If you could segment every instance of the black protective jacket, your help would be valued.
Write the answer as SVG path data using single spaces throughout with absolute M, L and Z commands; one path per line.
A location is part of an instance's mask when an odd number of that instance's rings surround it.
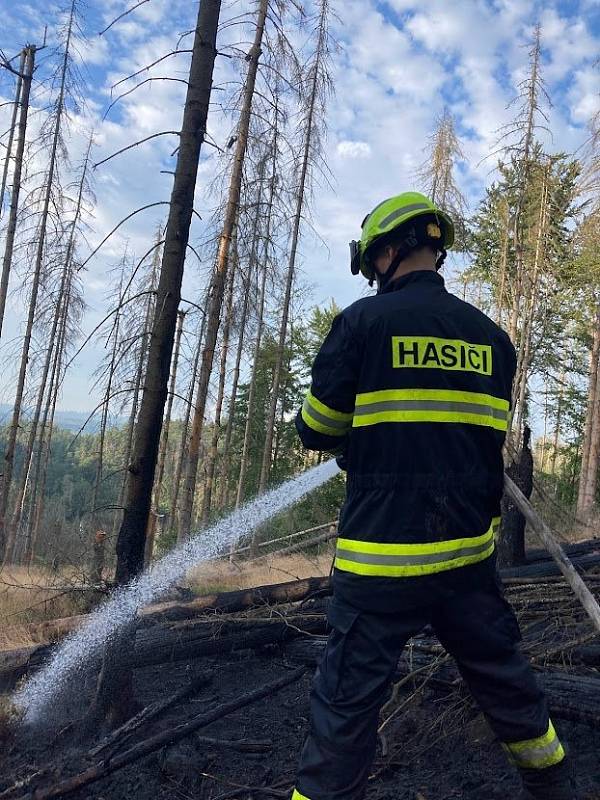
M 509 422 L 511 389 L 516 366 L 515 350 L 506 333 L 479 310 L 446 291 L 442 277 L 432 271 L 415 271 L 391 283 L 383 293 L 356 301 L 337 317 L 315 361 L 312 373 L 312 384 L 296 423 L 302 443 L 309 449 L 344 453 L 347 469 L 347 497 L 341 513 L 335 565 L 335 589 L 360 606 L 377 607 L 377 599 L 397 592 L 399 585 L 423 588 L 428 581 L 439 579 L 470 580 L 493 563 L 494 535 L 498 525 L 503 484 L 502 447 Z

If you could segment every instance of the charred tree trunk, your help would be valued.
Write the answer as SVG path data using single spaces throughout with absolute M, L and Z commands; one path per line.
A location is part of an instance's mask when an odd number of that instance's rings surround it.
M 2 216 L 4 204 L 4 199 L 7 183 L 16 127 L 17 127 L 17 118 L 21 97 L 26 57 L 26 50 L 24 49 L 20 55 L 20 59 L 15 90 L 15 98 L 13 104 L 13 108 L 9 130 L 9 137 L 7 145 L 4 165 L 2 175 L 2 181 L 0 189 L 0 217 Z
M 145 384 L 138 421 L 138 428 L 128 481 L 124 515 L 118 537 L 116 580 L 124 584 L 143 569 L 146 531 L 163 417 L 166 400 L 185 258 L 191 221 L 200 150 L 205 135 L 216 49 L 216 37 L 221 4 L 220 0 L 201 0 L 195 33 L 180 141 L 164 245 L 154 321 L 151 336 Z
M 145 381 L 131 466 L 129 471 L 125 507 L 117 542 L 116 581 L 120 584 L 126 583 L 142 571 L 144 563 L 145 539 L 157 458 L 167 394 L 185 259 L 191 222 L 201 146 L 205 136 L 216 50 L 216 40 L 221 4 L 220 0 L 201 0 L 195 32 L 177 160 L 165 237 Z M 132 670 L 123 665 L 132 646 L 130 633 L 127 629 L 112 643 L 111 650 L 105 656 L 96 694 L 85 723 L 88 730 L 100 719 L 109 720 L 114 726 L 133 713 Z
M 234 252 L 235 263 L 230 271 L 225 306 L 225 321 L 221 346 L 221 354 L 217 398 L 215 406 L 215 413 L 210 448 L 208 453 L 204 486 L 201 521 L 204 528 L 209 520 L 212 502 L 213 487 L 218 450 L 218 446 L 221 430 L 221 419 L 225 385 L 228 355 L 233 312 L 234 279 L 236 274 L 237 262 L 237 256 Z
M 157 520 L 159 512 L 162 486 L 165 468 L 168 445 L 170 425 L 173 405 L 176 389 L 177 373 L 185 312 L 181 310 L 178 313 L 178 318 L 171 374 L 171 380 L 166 412 L 164 421 L 154 488 L 153 493 L 153 510 L 150 514 L 146 539 L 145 561 L 147 565 L 152 560 L 155 540 Z
M 576 513 L 578 517 L 586 520 L 595 501 L 595 483 L 598 466 L 598 447 L 593 445 L 594 420 L 598 418 L 599 394 L 599 388 L 598 378 L 600 354 L 600 302 L 596 311 L 593 334 L 592 349 L 590 359 L 590 368 L 585 427 L 582 449 L 582 457 Z
M 143 328 L 133 385 L 133 394 L 131 408 L 127 428 L 127 435 L 125 451 L 123 460 L 124 472 L 118 504 L 113 525 L 113 536 L 115 535 L 122 518 L 122 511 L 125 507 L 125 501 L 129 483 L 129 476 L 132 469 L 132 456 L 135 447 L 137 434 L 136 423 L 140 401 L 140 396 L 146 376 L 148 348 L 149 339 L 156 307 L 152 301 L 152 294 L 148 294 L 146 304 Z M 155 269 L 153 269 L 152 288 L 155 283 Z M 158 253 L 158 249 L 154 252 Z
M 253 99 L 260 55 L 268 8 L 268 0 L 260 0 L 254 41 L 247 57 L 249 64 L 244 93 L 243 103 L 237 133 L 236 150 L 234 158 L 224 223 L 220 238 L 217 262 L 211 281 L 210 299 L 207 310 L 206 337 L 198 379 L 198 387 L 191 431 L 180 520 L 180 536 L 189 537 L 191 525 L 201 440 L 208 390 L 219 326 L 225 285 L 228 269 L 231 242 L 237 219 L 244 160 L 246 151 Z
M 8 288 L 14 248 L 24 155 L 30 100 L 30 94 L 35 62 L 36 46 L 30 45 L 25 49 L 22 73 L 22 81 L 19 94 L 20 109 L 18 127 L 18 134 L 15 155 L 15 164 L 13 172 L 11 197 L 3 260 L 2 273 L 0 280 L 0 336 L 2 331 Z M 2 554 L 2 534 L 0 530 L 0 557 Z M 3 186 L 2 200 L 4 196 L 4 188 Z
M 525 563 L 525 532 L 526 522 L 525 518 L 511 498 L 506 493 L 502 500 L 502 520 L 500 533 L 497 543 L 498 567 L 510 567 Z M 518 487 L 528 500 L 531 496 L 533 485 L 533 458 L 530 443 L 531 429 L 525 424 L 521 450 L 518 458 L 507 468 L 506 473 Z
M 178 455 L 174 472 L 172 499 L 171 502 L 170 533 L 172 537 L 177 529 L 177 542 L 180 543 L 183 539 L 180 529 L 177 524 L 178 503 L 187 451 L 187 444 L 191 414 L 194 404 L 194 395 L 204 336 L 206 316 L 203 316 L 201 327 L 199 332 L 197 346 L 195 352 L 183 422 Z M 206 306 L 208 294 L 203 305 Z

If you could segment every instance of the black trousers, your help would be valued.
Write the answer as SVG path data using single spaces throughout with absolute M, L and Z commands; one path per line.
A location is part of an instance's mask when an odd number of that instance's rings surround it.
M 461 589 L 440 579 L 436 591 L 430 591 L 402 613 L 375 613 L 359 610 L 334 595 L 328 611 L 328 619 L 332 629 L 311 693 L 311 729 L 303 747 L 294 796 L 297 800 L 358 800 L 363 797 L 375 751 L 379 711 L 387 698 L 399 657 L 408 639 L 430 623 L 443 647 L 454 657 L 461 674 L 496 735 L 502 742 L 515 743 L 519 758 L 525 759 L 533 752 L 540 766 L 545 765 L 543 759 L 557 760 L 556 749 L 564 754 L 556 736 L 551 741 L 547 703 L 528 662 L 519 650 L 520 632 L 516 617 L 504 597 L 497 579 L 491 578 L 482 585 Z

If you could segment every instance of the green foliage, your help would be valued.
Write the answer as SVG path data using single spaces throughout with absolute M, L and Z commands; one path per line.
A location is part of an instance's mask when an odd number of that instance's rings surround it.
M 49 563 L 58 557 L 61 562 L 79 563 L 84 557 L 94 532 L 90 527 L 90 515 L 100 434 L 83 434 L 77 437 L 70 431 L 54 428 L 47 473 L 45 506 L 37 552 L 38 560 Z M 115 505 L 122 474 L 121 455 L 125 432 L 121 429 L 109 429 L 105 443 L 104 478 L 100 487 L 96 525 L 110 531 L 114 512 L 110 509 Z M 17 468 L 21 470 L 23 458 L 23 446 L 20 440 L 17 446 Z M 0 447 L 4 447 L 7 440 L 7 428 L 1 428 L 0 433 Z M 25 522 L 32 509 L 27 506 Z M 23 441 L 26 435 L 26 429 L 23 433 Z

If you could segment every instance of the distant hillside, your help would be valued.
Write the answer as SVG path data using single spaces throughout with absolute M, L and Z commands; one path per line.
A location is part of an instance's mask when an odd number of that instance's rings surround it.
M 55 416 L 54 425 L 57 427 L 67 431 L 78 432 L 89 416 L 89 412 L 75 411 L 65 411 L 57 410 Z M 85 429 L 86 433 L 95 433 L 99 430 L 101 421 L 101 415 L 98 411 L 87 423 Z M 13 410 L 11 405 L 4 403 L 0 403 L 0 425 L 8 424 Z M 112 423 L 112 427 L 122 427 L 125 423 L 125 418 L 119 418 Z M 26 408 L 25 412 L 28 417 L 32 414 L 31 410 Z

